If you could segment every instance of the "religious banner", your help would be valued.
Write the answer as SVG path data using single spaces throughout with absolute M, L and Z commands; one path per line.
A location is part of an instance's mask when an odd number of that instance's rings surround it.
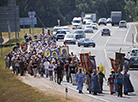
M 44 51 L 44 56 L 50 56 L 50 51 Z
M 118 62 L 119 66 L 118 66 L 122 71 L 123 69 L 124 58 L 125 54 L 117 52 L 116 53 L 116 59 Z
M 90 67 L 89 54 L 90 53 L 81 53 L 80 56 L 81 64 L 87 71 L 88 67 Z
M 96 65 L 95 56 L 89 56 L 89 58 L 90 64 L 93 69 L 96 69 Z
M 59 57 L 59 51 L 51 51 L 51 56 L 55 57 Z
M 68 46 L 64 46 L 60 47 L 60 56 L 63 58 L 68 58 L 69 56 L 69 50 Z
M 118 68 L 118 61 L 111 58 L 109 58 L 111 62 L 112 68 L 115 70 L 119 69 Z
M 98 73 L 100 73 L 101 70 L 102 72 L 105 76 L 105 66 L 103 65 L 99 65 L 97 72 Z

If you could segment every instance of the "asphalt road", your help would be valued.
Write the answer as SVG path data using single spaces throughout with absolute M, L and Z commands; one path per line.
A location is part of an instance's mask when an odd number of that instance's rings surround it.
M 136 37 L 137 31 L 134 23 L 129 23 L 127 28 L 122 28 L 116 27 L 118 26 L 113 27 L 109 24 L 106 26 L 102 25 L 98 27 L 98 30 L 94 30 L 94 33 L 87 33 L 85 37 L 90 38 L 96 43 L 96 47 L 95 48 L 91 47 L 78 47 L 76 43 L 76 45 L 68 45 L 69 47 L 69 52 L 73 52 L 74 54 L 85 53 L 91 52 L 92 55 L 95 55 L 96 63 L 97 65 L 101 65 L 101 64 L 105 65 L 105 74 L 107 79 L 110 73 L 111 65 L 109 58 L 109 57 L 114 58 L 115 58 L 115 52 L 119 52 L 119 51 L 121 47 L 121 52 L 126 53 L 132 48 L 132 32 L 134 35 L 136 39 Z M 115 95 L 110 95 L 109 88 L 109 86 L 107 86 L 107 82 L 105 80 L 104 84 L 103 93 L 96 96 L 92 95 L 93 94 L 88 94 L 88 92 L 84 84 L 84 90 L 83 88 L 84 95 L 86 95 L 90 97 L 92 97 L 108 102 L 120 102 L 125 101 L 123 102 L 128 102 L 132 101 L 133 102 L 137 102 L 138 98 L 138 70 L 129 70 L 130 76 L 131 81 L 134 87 L 135 92 L 131 93 L 127 96 L 126 97 L 124 94 L 122 98 L 118 97 L 114 94 Z M 101 31 L 104 27 L 108 27 L 111 31 L 111 36 L 101 36 Z M 77 87 L 72 85 L 69 83 L 65 83 L 67 82 L 63 80 L 62 85 L 71 89 L 75 91 L 77 91 L 76 88 Z M 59 40 L 61 41 L 58 41 L 58 45 L 62 45 L 63 44 L 63 40 Z M 135 39 L 135 46 L 138 47 L 138 45 Z M 74 30 L 71 30 L 71 32 L 74 32 Z M 65 78 L 63 79 L 65 80 Z

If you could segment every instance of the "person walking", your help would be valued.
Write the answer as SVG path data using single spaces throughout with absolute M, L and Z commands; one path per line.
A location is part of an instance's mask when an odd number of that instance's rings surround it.
M 48 76 L 48 70 L 49 62 L 47 58 L 46 57 L 44 64 L 45 74 L 47 78 Z
M 108 80 L 108 84 L 110 88 L 110 93 L 112 96 L 113 93 L 114 81 L 113 75 L 111 74 L 110 73 Z
M 60 62 L 58 62 L 57 67 L 57 83 L 60 84 L 61 84 L 62 78 L 62 68 Z
M 99 80 L 101 91 L 103 90 L 103 79 L 104 77 L 106 82 L 106 80 L 105 75 L 101 72 L 104 70 L 100 70 L 100 72 L 98 74 Z
M 16 75 L 18 75 L 19 71 L 19 67 L 20 61 L 19 54 L 18 56 L 15 60 L 15 65 L 16 71 Z
M 134 92 L 134 89 L 132 84 L 131 83 L 130 78 L 130 74 L 126 73 L 129 71 L 125 70 L 124 71 L 124 94 L 127 95 L 128 95 L 128 92 Z
M 49 72 L 49 75 L 50 81 L 53 81 L 53 70 L 54 68 L 53 61 L 50 61 L 50 63 L 48 67 L 49 69 L 48 68 Z
M 69 81 L 69 76 L 68 72 L 69 68 L 69 62 L 67 60 L 65 65 L 66 75 L 66 79 L 68 83 Z
M 75 69 L 75 65 L 74 67 L 72 60 L 71 63 L 69 67 L 69 72 L 71 75 L 71 80 L 73 85 L 75 85 L 75 72 L 76 74 Z
M 77 72 L 75 79 L 75 80 L 77 84 L 77 90 L 79 90 L 79 93 L 84 93 L 82 92 L 83 86 L 83 82 L 86 81 L 86 75 L 83 73 L 81 68 L 80 67 L 79 72 Z
M 34 61 L 33 59 L 32 65 L 34 77 L 35 79 L 37 72 L 37 64 L 36 57 Z
M 25 61 L 22 57 L 21 60 L 19 64 L 20 71 L 20 75 L 23 76 L 24 74 L 25 62 Z
M 122 74 L 120 69 L 119 69 L 117 74 L 116 74 L 115 78 L 117 85 L 118 96 L 117 94 L 118 98 L 119 96 L 122 97 L 122 88 L 124 81 L 124 75 Z
M 101 88 L 100 87 L 98 75 L 96 70 L 94 68 L 93 73 L 91 77 L 91 82 L 93 95 L 97 95 L 97 93 L 101 93 Z

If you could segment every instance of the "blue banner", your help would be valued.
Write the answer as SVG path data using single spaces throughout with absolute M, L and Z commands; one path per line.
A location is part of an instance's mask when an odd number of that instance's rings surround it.
M 89 57 L 90 63 L 93 68 L 96 69 L 96 65 L 95 58 L 93 57 Z

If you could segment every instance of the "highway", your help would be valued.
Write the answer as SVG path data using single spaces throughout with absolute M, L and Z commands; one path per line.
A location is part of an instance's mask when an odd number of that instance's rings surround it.
M 136 39 L 137 30 L 134 24 L 135 23 L 128 23 L 127 28 L 120 28 L 117 26 L 112 27 L 109 23 L 107 26 L 102 25 L 98 27 L 98 30 L 94 30 L 94 33 L 87 33 L 85 37 L 90 38 L 96 43 L 96 47 L 95 48 L 91 47 L 78 47 L 76 43 L 76 45 L 68 44 L 69 48 L 69 52 L 73 52 L 74 54 L 85 53 L 91 52 L 91 54 L 96 56 L 95 58 L 97 66 L 102 64 L 105 65 L 105 73 L 106 79 L 107 79 L 110 73 L 111 65 L 109 58 L 109 57 L 114 58 L 115 58 L 115 52 L 119 52 L 120 48 L 122 53 L 127 53 L 132 47 L 132 32 L 134 35 Z M 107 82 L 105 80 L 104 82 L 103 93 L 96 96 L 92 95 L 93 94 L 88 94 L 88 92 L 86 89 L 85 84 L 83 91 L 84 95 L 98 99 L 108 102 L 120 102 L 125 101 L 123 102 L 128 102 L 132 101 L 133 102 L 137 102 L 138 98 L 138 70 L 129 70 L 130 76 L 131 81 L 134 87 L 135 92 L 129 94 L 128 96 L 124 95 L 123 96 L 122 98 L 118 97 L 114 94 L 115 95 L 110 95 L 109 86 L 107 86 Z M 101 36 L 101 30 L 106 27 L 108 27 L 111 31 L 111 36 Z M 65 77 L 62 83 L 63 86 L 73 90 L 77 92 L 76 87 L 78 86 L 74 86 L 69 83 L 66 83 Z M 58 45 L 62 45 L 63 43 L 63 41 L 61 40 L 57 42 Z M 138 47 L 138 45 L 135 39 L 135 46 Z M 74 30 L 71 30 L 71 32 L 74 32 Z

